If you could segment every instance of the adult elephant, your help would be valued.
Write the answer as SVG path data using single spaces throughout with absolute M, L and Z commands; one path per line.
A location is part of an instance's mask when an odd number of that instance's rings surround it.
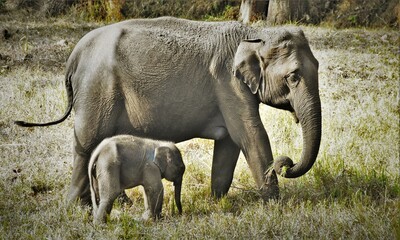
M 66 83 L 68 98 L 68 108 L 64 116 L 57 121 L 39 124 L 17 121 L 20 126 L 46 126 L 63 122 L 74 107 L 75 112 L 74 133 L 74 158 L 72 178 L 69 195 L 69 201 L 81 199 L 84 204 L 90 201 L 89 181 L 87 168 L 92 150 L 105 138 L 119 134 L 126 134 L 178 142 L 197 137 L 215 139 L 211 179 L 212 192 L 217 198 L 227 193 L 230 187 L 240 150 L 244 153 L 256 183 L 264 199 L 276 198 L 279 192 L 276 172 L 280 174 L 282 166 L 286 166 L 284 176 L 290 178 L 302 176 L 311 168 L 318 154 L 321 134 L 321 111 L 318 84 L 318 62 L 313 55 L 302 31 L 297 28 L 259 28 L 249 27 L 236 22 L 200 22 L 166 17 L 155 19 L 130 20 L 99 28 L 90 32 L 79 41 L 67 62 Z M 272 170 L 273 157 L 268 137 L 259 115 L 259 102 L 290 111 L 301 124 L 303 132 L 303 151 L 300 161 L 295 164 L 287 157 L 280 157 Z

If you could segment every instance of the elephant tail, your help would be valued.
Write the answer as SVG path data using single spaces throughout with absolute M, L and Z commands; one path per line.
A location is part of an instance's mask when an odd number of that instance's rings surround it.
M 63 122 L 70 114 L 72 110 L 73 104 L 73 92 L 71 80 L 72 76 L 71 74 L 67 74 L 65 81 L 66 91 L 67 92 L 68 104 L 67 108 L 63 116 L 57 120 L 45 123 L 33 123 L 22 121 L 14 121 L 15 124 L 22 127 L 35 127 L 39 126 L 40 127 L 54 125 Z

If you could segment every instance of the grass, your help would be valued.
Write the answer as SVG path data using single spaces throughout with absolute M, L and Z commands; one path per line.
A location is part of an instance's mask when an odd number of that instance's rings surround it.
M 164 219 L 157 222 L 143 222 L 139 220 L 143 209 L 143 200 L 139 189 L 128 190 L 128 194 L 133 201 L 132 206 L 115 203 L 109 224 L 104 227 L 93 226 L 89 209 L 78 206 L 66 207 L 64 203 L 72 170 L 72 157 L 73 117 L 54 127 L 42 128 L 19 128 L 12 124 L 12 120 L 44 121 L 53 119 L 62 114 L 66 105 L 63 64 L 73 47 L 82 35 L 100 24 L 69 22 L 65 20 L 22 22 L 0 17 L 1 22 L 12 34 L 11 39 L 0 43 L 0 181 L 0 239 L 201 239 L 291 239 L 295 238 L 320 239 L 400 239 L 400 203 L 399 122 L 400 118 L 399 93 L 399 33 L 395 31 L 359 29 L 337 30 L 319 27 L 303 27 L 320 65 L 319 71 L 323 121 L 322 143 L 318 159 L 311 171 L 301 178 L 292 180 L 280 178 L 281 199 L 265 204 L 260 198 L 244 157 L 240 157 L 231 190 L 226 197 L 218 201 L 210 198 L 210 183 L 212 148 L 212 141 L 196 139 L 179 144 L 187 169 L 184 179 L 182 198 L 184 214 L 179 217 L 173 209 L 173 185 L 165 181 L 166 192 L 163 210 Z M 301 130 L 288 113 L 261 105 L 260 112 L 271 141 L 274 156 L 286 155 L 299 160 L 302 147 Z M 26 54 L 32 54 L 32 59 L 24 60 Z M 67 44 L 57 44 L 61 40 L 66 40 Z

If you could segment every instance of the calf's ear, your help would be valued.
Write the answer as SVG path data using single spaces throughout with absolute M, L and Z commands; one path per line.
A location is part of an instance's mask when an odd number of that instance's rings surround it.
M 155 149 L 154 158 L 154 162 L 159 168 L 162 174 L 164 174 L 168 165 L 172 160 L 171 151 L 171 149 L 167 147 L 158 147 Z

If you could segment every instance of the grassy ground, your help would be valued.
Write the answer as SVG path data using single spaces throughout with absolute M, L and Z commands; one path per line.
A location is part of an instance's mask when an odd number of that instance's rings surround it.
M 312 170 L 301 178 L 292 180 L 280 178 L 281 200 L 274 202 L 265 203 L 261 201 L 243 155 L 239 160 L 233 184 L 228 196 L 219 201 L 210 198 L 210 180 L 212 149 L 212 141 L 197 139 L 179 144 L 187 167 L 183 189 L 183 216 L 177 216 L 173 210 L 172 186 L 165 181 L 166 193 L 163 211 L 164 219 L 157 222 L 143 222 L 138 220 L 143 210 L 143 200 L 139 189 L 129 190 L 128 194 L 133 200 L 133 207 L 116 203 L 109 224 L 103 228 L 92 225 L 89 210 L 78 206 L 66 208 L 64 203 L 72 170 L 72 149 L 73 123 L 72 118 L 56 126 L 45 128 L 20 128 L 13 125 L 12 120 L 44 121 L 53 119 L 62 114 L 66 105 L 66 97 L 64 87 L 64 63 L 73 47 L 82 35 L 98 25 L 60 20 L 14 20 L 6 16 L 0 16 L 0 29 L 7 28 L 11 35 L 9 39 L 0 41 L 0 239 L 135 239 L 139 238 L 184 239 L 204 238 L 219 239 L 291 239 L 295 238 L 330 239 L 400 239 L 400 206 L 399 119 L 400 115 L 399 98 L 399 33 L 391 30 L 371 30 L 361 29 L 335 30 L 327 28 L 303 27 L 315 54 L 320 63 L 320 86 L 323 116 L 323 132 L 321 150 L 317 161 Z M 302 146 L 300 126 L 296 125 L 288 113 L 261 105 L 260 111 L 269 135 L 275 156 L 287 155 L 299 160 Z

